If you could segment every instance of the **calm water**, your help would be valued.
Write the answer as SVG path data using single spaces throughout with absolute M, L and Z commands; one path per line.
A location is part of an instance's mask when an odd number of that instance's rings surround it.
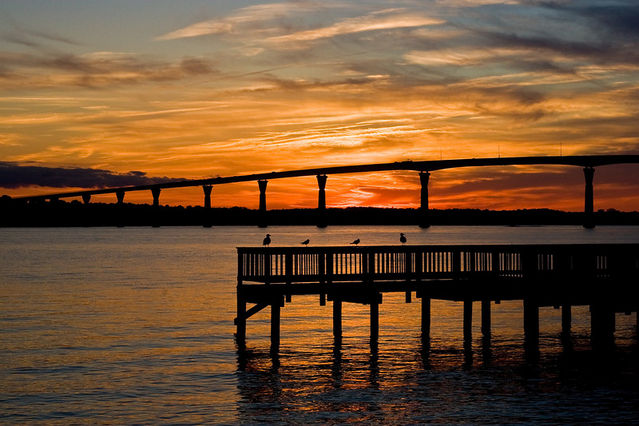
M 589 341 L 589 315 L 587 307 L 574 307 L 572 344 L 563 347 L 560 338 L 560 310 L 541 308 L 539 361 L 530 362 L 523 352 L 523 323 L 520 302 L 503 302 L 493 308 L 493 338 L 488 346 L 480 338 L 478 303 L 476 307 L 472 353 L 462 350 L 462 304 L 433 300 L 432 343 L 429 351 L 420 344 L 419 301 L 406 305 L 403 295 L 385 295 L 380 310 L 380 339 L 377 351 L 371 351 L 368 340 L 368 309 L 360 305 L 344 304 L 344 337 L 341 349 L 334 348 L 331 329 L 331 305 L 319 306 L 318 297 L 296 297 L 282 309 L 282 336 L 280 356 L 269 356 L 269 309 L 248 320 L 247 354 L 238 355 L 234 340 L 236 246 L 260 244 L 265 231 L 253 227 L 205 228 L 190 227 L 176 228 L 0 229 L 0 421 L 7 423 L 257 423 L 266 422 L 321 423 L 368 422 L 417 423 L 422 422 L 465 423 L 596 422 L 639 423 L 639 363 L 635 315 L 616 315 L 616 351 L 607 359 L 591 353 Z M 579 227 L 434 227 L 424 231 L 414 227 L 270 227 L 274 245 L 295 245 L 310 236 L 313 245 L 341 245 L 360 237 L 363 244 L 395 244 L 401 230 L 412 244 L 443 243 L 532 243 L 639 242 L 639 227 L 600 227 L 590 232 Z

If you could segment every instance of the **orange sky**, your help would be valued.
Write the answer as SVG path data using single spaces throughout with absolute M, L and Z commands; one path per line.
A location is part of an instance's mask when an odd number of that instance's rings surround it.
M 639 55 L 637 47 L 639 32 L 631 17 L 639 15 L 639 5 L 629 0 L 604 7 L 595 1 L 544 3 L 459 0 L 444 2 L 293 2 L 170 1 L 54 2 L 6 0 L 0 7 L 0 166 L 15 177 L 26 166 L 94 169 L 116 174 L 140 171 L 150 177 L 199 178 L 328 166 L 398 161 L 507 156 L 639 153 Z M 431 208 L 555 208 L 579 211 L 583 208 L 583 175 L 578 167 L 500 167 L 435 171 L 430 179 Z M 417 173 L 388 173 L 328 176 L 327 206 L 367 205 L 415 208 L 420 200 Z M 595 175 L 595 209 L 639 210 L 639 166 L 600 166 Z M 315 177 L 270 181 L 268 189 L 268 208 L 315 207 L 317 190 Z M 257 183 L 217 186 L 213 192 L 213 205 L 257 207 Z M 0 193 L 15 196 L 87 188 L 79 181 L 52 188 L 49 180 L 17 182 L 0 176 Z M 202 204 L 201 188 L 162 191 L 162 204 Z M 127 193 L 127 201 L 151 202 L 151 194 Z M 114 201 L 112 195 L 93 199 Z

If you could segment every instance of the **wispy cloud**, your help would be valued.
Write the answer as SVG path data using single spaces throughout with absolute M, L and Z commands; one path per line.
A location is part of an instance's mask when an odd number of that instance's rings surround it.
M 232 15 L 200 22 L 185 27 L 156 37 L 156 40 L 171 40 L 197 37 L 216 34 L 229 34 L 234 32 L 243 26 L 252 25 L 256 23 L 269 21 L 279 17 L 285 16 L 297 13 L 307 13 L 326 6 L 320 3 L 300 1 L 301 2 L 277 3 L 250 6 L 239 9 Z
M 443 24 L 443 20 L 422 16 L 419 14 L 409 14 L 397 9 L 390 9 L 372 13 L 364 16 L 346 19 L 335 23 L 329 26 L 269 38 L 266 42 L 277 43 L 299 42 L 310 41 L 326 38 L 369 31 L 409 28 Z

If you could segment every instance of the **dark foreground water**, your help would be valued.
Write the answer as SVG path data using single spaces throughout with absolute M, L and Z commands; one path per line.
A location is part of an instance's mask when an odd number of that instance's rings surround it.
M 149 228 L 0 229 L 0 422 L 7 423 L 341 423 L 359 421 L 378 423 L 525 423 L 546 422 L 639 424 L 639 363 L 635 315 L 616 315 L 616 351 L 606 358 L 591 352 L 589 340 L 589 315 L 587 307 L 573 308 L 573 337 L 566 346 L 560 340 L 560 310 L 541 308 L 539 360 L 530 360 L 524 353 L 521 302 L 503 302 L 493 307 L 493 336 L 489 345 L 481 341 L 476 303 L 472 353 L 462 349 L 462 304 L 433 301 L 432 341 L 429 349 L 420 345 L 419 302 L 404 304 L 404 295 L 386 295 L 380 309 L 380 340 L 376 352 L 368 344 L 368 307 L 345 304 L 342 348 L 334 347 L 331 329 L 331 305 L 320 306 L 316 297 L 296 297 L 282 309 L 282 339 L 279 357 L 269 355 L 269 314 L 267 309 L 248 320 L 248 353 L 238 354 L 233 338 L 234 329 L 236 245 L 260 245 L 265 232 L 253 227 L 210 228 Z M 639 227 L 600 227 L 590 232 L 579 227 L 434 227 L 426 230 L 410 227 L 270 227 L 274 245 L 295 245 L 309 237 L 314 245 L 340 245 L 359 237 L 363 244 L 395 244 L 400 231 L 406 233 L 410 243 L 532 243 L 639 242 Z

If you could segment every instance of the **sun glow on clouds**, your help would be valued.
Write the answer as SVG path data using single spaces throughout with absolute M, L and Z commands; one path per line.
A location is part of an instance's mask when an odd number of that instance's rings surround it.
M 531 155 L 639 153 L 639 135 L 636 130 L 639 107 L 639 57 L 632 41 L 639 33 L 624 17 L 639 13 L 639 6 L 630 0 L 618 2 L 601 13 L 594 1 L 555 4 L 483 1 L 432 2 L 427 5 L 401 1 L 391 9 L 364 1 L 355 3 L 303 1 L 255 4 L 239 8 L 233 2 L 212 2 L 199 11 L 154 11 L 155 22 L 145 22 L 145 4 L 129 4 L 119 26 L 90 33 L 72 21 L 63 28 L 47 16 L 19 15 L 20 1 L 7 0 L 5 8 L 23 25 L 2 25 L 14 33 L 0 34 L 0 160 L 102 169 L 122 173 L 141 169 L 149 176 L 196 178 L 337 165 L 411 160 Z M 583 208 L 581 171 L 527 168 L 508 169 L 506 174 L 459 169 L 431 174 L 431 206 L 436 207 L 520 208 L 524 207 Z M 330 176 L 327 188 L 328 206 L 368 205 L 401 207 L 418 205 L 419 183 L 416 173 Z M 596 192 L 596 207 L 639 209 L 639 174 L 632 166 L 622 175 L 598 170 L 595 182 L 607 191 Z M 269 208 L 316 206 L 317 185 L 312 178 L 269 182 Z M 215 187 L 213 204 L 257 206 L 256 183 Z M 202 204 L 199 190 L 166 190 L 161 202 L 177 204 Z M 36 187 L 3 191 L 12 195 L 40 192 Z M 130 200 L 149 201 L 149 193 L 132 194 Z M 46 23 L 46 31 L 23 31 Z M 568 172 L 572 183 L 563 187 Z

